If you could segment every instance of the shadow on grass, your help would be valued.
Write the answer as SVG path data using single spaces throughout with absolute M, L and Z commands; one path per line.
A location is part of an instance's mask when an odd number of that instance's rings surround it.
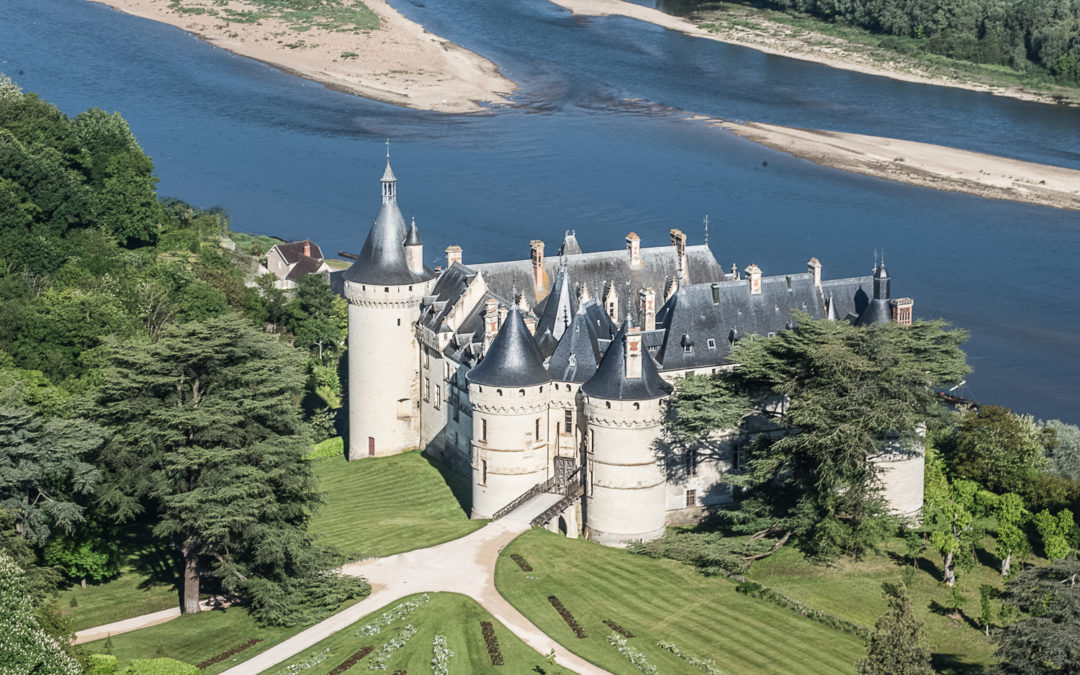
M 970 663 L 964 660 L 962 656 L 954 654 L 933 653 L 932 656 L 932 664 L 933 670 L 937 673 L 942 673 L 948 675 L 966 675 L 985 672 L 982 665 Z
M 468 518 L 471 514 L 471 500 L 472 494 L 471 477 L 458 472 L 437 458 L 424 451 L 422 455 L 428 463 L 438 471 L 448 486 L 459 505 Z

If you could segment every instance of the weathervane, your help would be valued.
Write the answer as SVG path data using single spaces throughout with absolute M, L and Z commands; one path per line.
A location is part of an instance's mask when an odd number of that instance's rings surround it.
M 708 232 L 709 219 L 707 213 L 704 218 L 704 242 L 707 247 L 708 243 L 708 237 L 709 231 Z

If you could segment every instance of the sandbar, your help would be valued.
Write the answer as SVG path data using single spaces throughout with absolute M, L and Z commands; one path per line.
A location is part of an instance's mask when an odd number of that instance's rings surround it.
M 404 17 L 384 0 L 364 0 L 364 4 L 379 17 L 379 28 L 371 31 L 336 31 L 313 27 L 299 33 L 280 19 L 267 18 L 247 23 L 231 22 L 220 18 L 227 9 L 237 15 L 257 8 L 244 0 L 183 0 L 188 13 L 179 11 L 170 0 L 95 0 L 125 13 L 176 26 L 222 49 L 272 65 L 290 73 L 314 80 L 338 90 L 410 108 L 451 113 L 474 113 L 486 110 L 482 104 L 503 105 L 516 84 L 501 74 L 495 64 L 475 53 L 425 31 L 424 27 Z M 203 7 L 210 11 L 201 14 L 190 11 Z

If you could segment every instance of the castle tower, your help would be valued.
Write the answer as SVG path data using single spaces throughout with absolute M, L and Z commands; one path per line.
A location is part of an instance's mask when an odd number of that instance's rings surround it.
M 417 269 L 411 269 L 406 250 L 406 225 L 396 200 L 396 180 L 388 158 L 382 181 L 382 204 L 358 258 L 344 274 L 345 297 L 348 301 L 348 384 L 349 443 L 347 455 L 350 460 L 371 456 L 392 455 L 419 445 L 419 348 L 414 332 L 421 301 L 434 283 L 434 273 L 420 262 Z M 409 235 L 419 242 L 419 234 L 414 225 Z
M 471 369 L 466 376 L 473 413 L 472 457 L 473 479 L 472 518 L 487 518 L 530 488 L 546 479 L 548 468 L 548 401 L 550 394 L 550 379 L 537 346 L 525 325 L 519 309 L 515 306 L 510 311 L 480 363 Z
M 635 540 L 647 541 L 663 535 L 665 528 L 665 476 L 663 462 L 658 452 L 667 398 L 673 389 L 660 376 L 652 359 L 644 350 L 640 331 L 627 321 L 608 348 L 594 376 L 582 386 L 589 432 L 586 473 L 586 506 L 585 521 L 588 539 L 610 546 L 623 546 Z

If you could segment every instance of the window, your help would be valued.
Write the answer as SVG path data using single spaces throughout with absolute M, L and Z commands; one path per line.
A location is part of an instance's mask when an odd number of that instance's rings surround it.
M 441 386 L 436 384 L 435 388 L 434 409 L 440 409 L 441 405 Z
M 535 421 L 535 426 L 534 437 L 538 442 L 540 439 L 540 420 L 538 417 Z
M 486 442 L 487 438 L 487 420 L 481 420 L 481 440 Z
M 686 454 L 686 471 L 688 476 L 697 476 L 698 450 L 695 448 L 688 450 Z
M 384 287 L 384 292 L 389 292 L 389 287 Z
M 401 320 L 399 317 L 397 320 L 397 326 L 401 326 Z
M 573 415 L 573 411 L 568 409 L 564 411 L 564 425 L 563 432 L 566 433 L 571 433 L 572 429 Z
M 707 345 L 708 349 L 715 349 L 716 347 L 716 342 L 714 338 L 708 338 L 707 341 Z
M 685 504 L 687 508 L 693 507 L 697 505 L 696 500 L 696 490 L 690 489 L 686 491 L 686 499 Z
M 481 460 L 482 476 L 481 484 L 486 484 L 487 476 L 487 460 Z
M 684 354 L 692 354 L 693 350 L 693 348 L 692 344 L 684 344 L 683 347 Z
M 430 377 L 425 377 L 425 384 L 423 400 L 428 402 L 430 399 L 430 392 L 431 386 Z

